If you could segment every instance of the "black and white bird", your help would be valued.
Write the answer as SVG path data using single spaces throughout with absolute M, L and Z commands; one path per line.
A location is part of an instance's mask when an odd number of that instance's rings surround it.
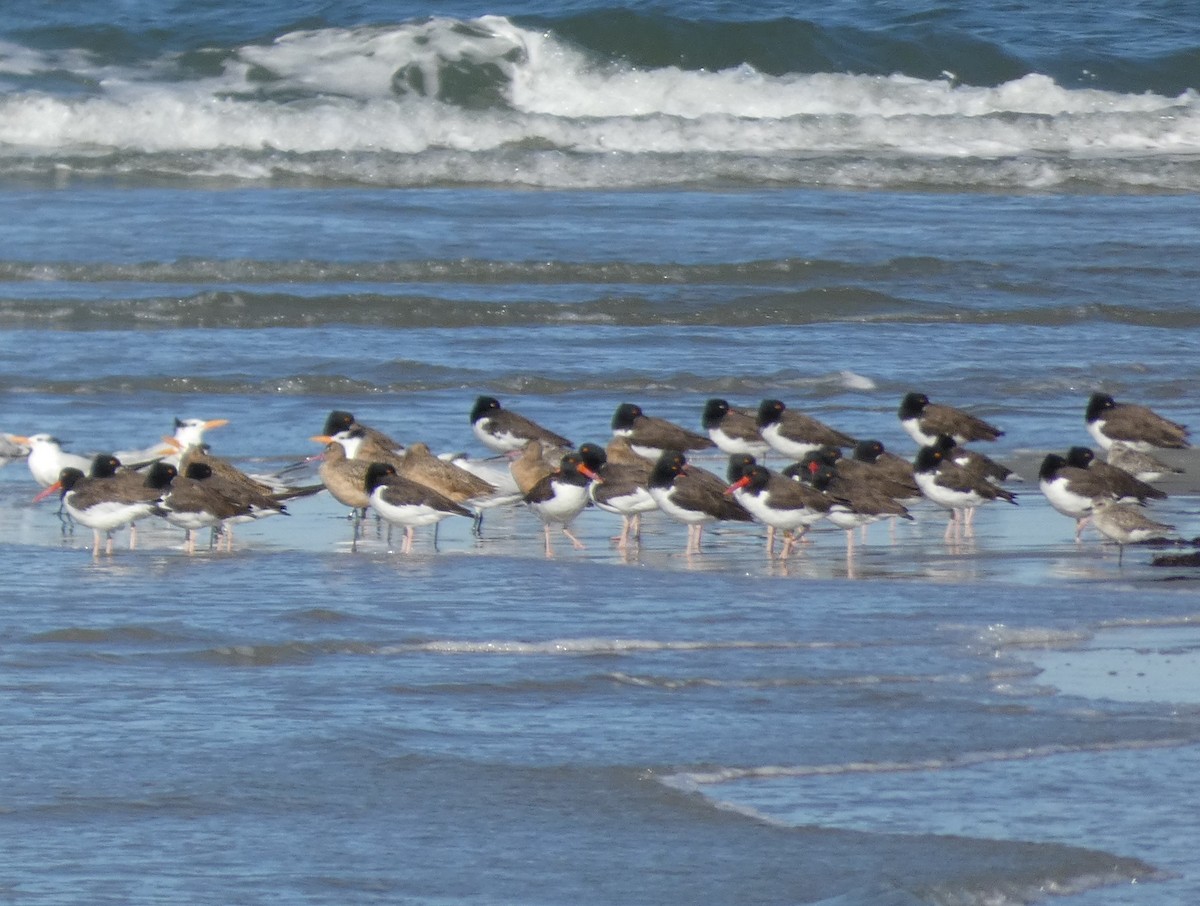
M 1103 480 L 1111 497 L 1116 501 L 1129 503 L 1144 504 L 1152 500 L 1163 500 L 1169 496 L 1165 492 L 1139 479 L 1125 470 L 1098 459 L 1090 448 L 1076 445 L 1067 451 L 1066 458 L 1069 465 L 1086 469 Z
M 847 458 L 842 456 L 839 449 L 832 447 L 823 447 L 807 454 L 797 463 L 784 469 L 783 474 L 790 478 L 811 482 L 812 476 L 823 466 L 829 469 L 839 490 L 853 489 L 855 494 L 861 494 L 868 490 L 872 493 L 897 501 L 918 499 L 921 495 L 910 466 L 907 477 L 901 477 L 885 467 L 880 467 L 877 459 L 872 463 L 857 457 Z
M 65 467 L 57 480 L 45 488 L 34 498 L 36 502 L 58 491 L 61 495 L 64 509 L 77 522 L 93 530 L 93 557 L 100 555 L 101 533 L 105 534 L 105 553 L 112 554 L 113 532 L 150 515 L 164 515 L 161 505 L 162 491 L 147 484 L 144 476 L 134 472 L 120 472 L 120 461 L 110 454 L 96 454 L 88 475 L 74 467 Z M 135 546 L 136 538 L 131 529 L 131 548 Z
M 1005 433 L 987 422 L 961 409 L 931 402 L 925 394 L 911 391 L 901 400 L 898 415 L 902 428 L 921 446 L 931 446 L 936 444 L 939 435 L 947 435 L 960 445 L 975 441 L 993 441 Z
M 753 519 L 743 506 L 725 493 L 728 484 L 712 473 L 689 463 L 681 450 L 667 450 L 659 457 L 650 475 L 648 489 L 662 511 L 670 518 L 687 526 L 687 539 L 685 551 L 689 555 L 699 553 L 704 525 L 721 520 L 749 522 Z
M 1039 488 L 1054 510 L 1076 521 L 1075 539 L 1078 543 L 1081 539 L 1083 530 L 1092 515 L 1097 501 L 1113 499 L 1110 486 L 1098 473 L 1094 473 L 1085 467 L 1069 464 L 1065 457 L 1051 452 L 1044 457 L 1039 470 Z
M 897 484 L 907 488 L 909 493 L 899 499 L 907 499 L 919 497 L 920 491 L 913 476 L 913 466 L 910 461 L 887 450 L 881 441 L 874 439 L 865 439 L 855 446 L 852 456 L 854 460 L 872 465 L 884 476 Z
M 1011 469 L 979 451 L 965 447 L 948 435 L 942 434 L 937 437 L 934 444 L 944 451 L 948 460 L 992 482 L 1002 482 L 1012 477 L 1013 473 Z
M 919 450 L 914 462 L 914 477 L 924 496 L 934 503 L 950 512 L 950 518 L 945 535 L 946 540 L 963 531 L 964 524 L 969 528 L 964 512 L 996 500 L 1002 500 L 1016 505 L 1016 495 L 994 484 L 966 469 L 948 460 L 946 453 L 939 446 L 927 445 Z
M 805 484 L 795 481 L 754 462 L 752 457 L 746 455 L 731 459 L 729 474 L 730 484 L 727 490 L 756 521 L 767 526 L 767 557 L 774 558 L 774 542 L 777 531 L 784 533 L 784 542 L 779 556 L 782 561 L 788 559 L 794 547 L 811 527 L 829 513 L 833 501 L 819 491 Z
M 763 399 L 757 410 L 756 422 L 762 437 L 774 450 L 794 460 L 800 460 L 807 454 L 822 447 L 853 447 L 857 442 L 855 438 L 797 410 L 789 409 L 783 401 L 776 399 Z
M 1090 397 L 1085 412 L 1085 422 L 1088 431 L 1100 447 L 1107 450 L 1116 442 L 1120 441 L 1133 449 L 1145 452 L 1157 448 L 1182 449 L 1189 448 L 1188 429 L 1183 425 L 1167 419 L 1141 404 L 1119 403 L 1110 395 L 1097 392 Z
M 543 523 L 546 557 L 553 557 L 551 526 L 557 525 L 576 549 L 583 549 L 584 545 L 570 530 L 570 526 L 587 505 L 589 500 L 588 485 L 599 477 L 587 466 L 578 452 L 572 451 L 562 457 L 558 469 L 540 479 L 524 496 L 524 501 Z
M 330 436 L 355 428 L 360 428 L 364 439 L 364 443 L 367 447 L 376 446 L 380 449 L 393 453 L 404 450 L 404 445 L 380 430 L 364 425 L 356 420 L 355 416 L 347 410 L 332 410 L 327 417 L 321 435 Z
M 714 447 L 714 442 L 706 436 L 693 432 L 665 419 L 647 416 L 639 405 L 630 403 L 622 403 L 615 410 L 611 425 L 613 435 L 627 438 L 634 451 L 640 456 L 654 463 L 666 450 L 685 451 L 708 449 Z
M 395 466 L 390 463 L 370 463 L 365 474 L 364 486 L 369 495 L 370 506 L 388 523 L 404 527 L 402 553 L 411 553 L 416 527 L 435 524 L 452 515 L 474 517 L 472 511 L 430 488 L 397 474 Z
M 609 458 L 609 452 L 595 444 L 585 443 L 580 446 L 578 451 L 585 464 L 597 474 L 598 480 L 589 484 L 589 498 L 598 508 L 622 517 L 622 530 L 614 539 L 619 550 L 627 550 L 631 541 L 640 542 L 641 515 L 658 509 L 658 505 L 649 491 L 648 484 L 652 467 L 650 463 L 630 451 L 629 456 L 617 461 Z M 624 438 L 613 438 L 609 446 L 614 449 L 627 442 Z
M 574 446 L 569 440 L 522 415 L 511 410 L 503 408 L 496 398 L 488 396 L 478 396 L 470 414 L 470 421 L 473 434 L 485 446 L 497 453 L 506 454 L 519 452 L 533 439 L 547 446 L 569 448 Z
M 710 438 L 722 452 L 731 455 L 745 454 L 758 457 L 766 454 L 771 447 L 762 437 L 757 426 L 757 416 L 754 410 L 735 408 L 725 399 L 715 398 L 706 402 L 701 421 Z
M 832 501 L 827 517 L 831 523 L 846 531 L 848 561 L 854 558 L 854 531 L 888 517 L 897 517 L 911 520 L 912 516 L 904 505 L 874 482 L 861 475 L 849 478 L 838 474 L 836 470 L 818 459 L 808 459 L 804 464 L 804 471 L 798 475 L 808 474 L 803 479 L 827 496 Z
M 160 490 L 163 495 L 160 501 L 161 514 L 169 523 L 185 530 L 185 550 L 191 555 L 195 550 L 195 532 L 205 528 L 213 530 L 214 535 L 219 534 L 225 521 L 251 515 L 251 507 L 226 496 L 204 479 L 211 477 L 211 470 L 205 463 L 193 463 L 189 469 L 193 477 L 179 475 L 175 466 L 167 462 L 156 462 L 147 469 L 146 484 Z

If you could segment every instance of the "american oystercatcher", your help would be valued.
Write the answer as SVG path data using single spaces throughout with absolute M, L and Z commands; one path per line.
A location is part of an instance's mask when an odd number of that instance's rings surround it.
M 710 438 L 688 430 L 665 419 L 647 416 L 639 405 L 623 402 L 615 410 L 611 425 L 613 435 L 627 438 L 633 450 L 641 457 L 656 462 L 667 449 L 683 452 L 713 448 L 715 444 Z
M 1084 528 L 1092 515 L 1097 500 L 1113 499 L 1110 485 L 1097 473 L 1091 472 L 1088 468 L 1069 464 L 1066 458 L 1051 452 L 1044 457 L 1039 470 L 1039 488 L 1054 510 L 1076 521 L 1075 540 L 1079 543 Z
M 1005 433 L 987 422 L 963 410 L 940 404 L 932 403 L 924 393 L 910 392 L 902 400 L 897 413 L 902 427 L 920 446 L 931 446 L 936 444 L 939 435 L 947 435 L 960 445 L 975 441 L 994 441 Z
M 818 490 L 786 477 L 755 462 L 750 458 L 731 461 L 729 477 L 732 481 L 727 490 L 755 520 L 767 526 L 767 557 L 774 558 L 774 539 L 777 531 L 784 532 L 784 543 L 780 552 L 780 560 L 787 560 L 797 542 L 801 540 L 810 527 L 829 513 L 833 502 Z
M 1075 446 L 1067 451 L 1066 458 L 1068 465 L 1084 468 L 1104 481 L 1112 498 L 1120 502 L 1143 504 L 1150 500 L 1163 500 L 1169 496 L 1165 492 L 1139 479 L 1125 470 L 1104 461 L 1096 459 L 1094 452 L 1089 447 Z
M 657 509 L 658 505 L 649 491 L 648 484 L 652 466 L 646 461 L 630 452 L 631 461 L 610 461 L 607 451 L 595 444 L 585 443 L 578 450 L 585 464 L 599 476 L 599 480 L 589 485 L 589 498 L 600 509 L 622 517 L 622 531 L 614 539 L 619 550 L 626 551 L 631 541 L 640 542 L 641 515 Z M 614 438 L 609 445 L 619 447 L 628 442 L 623 438 Z
M 521 451 L 529 441 L 536 440 L 546 445 L 570 448 L 574 445 L 568 440 L 520 414 L 508 409 L 504 409 L 497 398 L 479 395 L 470 414 L 472 432 L 481 443 L 494 452 L 505 454 Z
M 727 400 L 715 398 L 707 401 L 703 410 L 701 422 L 709 437 L 722 452 L 732 455 L 745 454 L 763 457 L 771 447 L 762 437 L 758 429 L 756 411 L 732 407 Z
M 666 449 L 655 463 L 649 479 L 648 490 L 665 515 L 688 526 L 688 533 L 685 554 L 699 553 L 704 525 L 720 520 L 749 522 L 753 519 L 743 506 L 725 493 L 728 484 L 712 473 L 688 463 L 682 451 Z
M 1133 449 L 1145 452 L 1155 448 L 1184 449 L 1189 447 L 1188 430 L 1184 425 L 1171 421 L 1142 405 L 1116 402 L 1112 396 L 1104 393 L 1093 393 L 1089 400 L 1085 412 L 1085 423 L 1089 433 L 1103 449 L 1107 450 L 1116 442 L 1120 441 Z
M 472 511 L 433 489 L 398 474 L 395 466 L 389 463 L 369 463 L 364 481 L 364 487 L 369 494 L 370 506 L 388 523 L 405 527 L 401 551 L 406 554 L 411 553 L 416 526 L 433 525 L 452 515 L 473 517 Z
M 794 460 L 800 460 L 808 453 L 825 446 L 838 447 L 853 447 L 857 442 L 854 438 L 812 417 L 787 407 L 783 401 L 776 399 L 763 399 L 757 409 L 756 422 L 761 436 L 772 449 Z
M 1013 504 L 1017 504 L 1016 495 L 994 484 L 949 460 L 946 453 L 939 446 L 927 445 L 919 450 L 914 462 L 914 477 L 924 496 L 937 505 L 949 511 L 950 517 L 945 535 L 947 541 L 954 535 L 961 535 L 966 518 L 963 512 L 996 500 L 1003 500 Z
M 372 444 L 376 444 L 380 449 L 393 452 L 403 449 L 403 445 L 386 434 L 374 428 L 359 423 L 353 414 L 344 410 L 333 410 L 328 414 L 321 433 L 328 436 L 334 435 L 342 431 L 357 427 L 362 429 L 363 434 Z
M 570 530 L 571 524 L 588 503 L 588 485 L 598 477 L 594 471 L 587 466 L 578 452 L 571 451 L 563 456 L 558 469 L 538 481 L 524 497 L 525 504 L 543 521 L 546 557 L 554 557 L 550 527 L 557 524 L 576 549 L 583 549 L 584 545 Z
M 195 552 L 195 532 L 206 527 L 218 534 L 225 520 L 250 515 L 250 507 L 223 495 L 215 487 L 202 480 L 210 476 L 211 470 L 204 463 L 193 463 L 189 469 L 194 477 L 180 476 L 172 463 L 156 462 L 147 469 L 146 484 L 161 491 L 163 495 L 160 502 L 163 517 L 170 523 L 185 530 L 185 548 L 190 555 Z
M 57 480 L 42 490 L 34 499 L 39 501 L 57 491 L 61 493 L 63 506 L 72 519 L 93 530 L 93 557 L 99 557 L 102 531 L 106 535 L 105 553 L 112 554 L 113 532 L 150 515 L 163 515 L 165 511 L 161 508 L 162 491 L 147 484 L 144 476 L 133 472 L 119 472 L 120 462 L 110 454 L 98 454 L 93 460 L 89 475 L 74 467 L 65 467 Z M 131 548 L 135 543 L 135 536 L 131 535 Z

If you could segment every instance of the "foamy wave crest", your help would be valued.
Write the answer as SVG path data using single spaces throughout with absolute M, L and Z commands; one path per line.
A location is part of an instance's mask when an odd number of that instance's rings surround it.
M 1083 752 L 1135 751 L 1178 747 L 1193 744 L 1189 738 L 1174 739 L 1134 740 L 1088 745 L 1063 745 L 1057 744 L 1009 750 L 984 751 L 943 758 L 934 758 L 906 761 L 852 762 L 837 764 L 799 765 L 775 765 L 719 768 L 714 770 L 681 772 L 656 778 L 667 786 L 687 792 L 697 791 L 704 787 L 745 780 L 830 776 L 850 774 L 885 774 L 947 770 L 987 764 L 1040 759 Z
M 0 100 L 0 175 L 64 179 L 73 175 L 179 180 L 320 181 L 382 185 L 489 184 L 569 187 L 708 183 L 1050 187 L 1080 181 L 1127 188 L 1200 189 L 1200 99 L 1193 90 L 1175 97 L 1062 86 L 1046 75 L 1027 74 L 998 85 L 972 86 L 954 80 L 836 73 L 765 73 L 746 63 L 721 70 L 641 67 L 585 51 L 550 31 L 532 31 L 497 15 L 471 20 L 436 18 L 393 25 L 292 32 L 267 43 L 169 54 L 145 62 L 101 61 L 79 51 L 37 51 L 17 46 L 0 47 L 0 74 L 32 88 L 7 92 Z
M 435 640 L 404 645 L 381 651 L 381 653 L 409 653 L 416 651 L 450 654 L 546 655 L 613 656 L 661 651 L 697 651 L 763 649 L 773 650 L 806 647 L 803 643 L 719 641 L 670 641 L 627 639 L 585 638 L 567 638 L 534 642 L 515 640 Z

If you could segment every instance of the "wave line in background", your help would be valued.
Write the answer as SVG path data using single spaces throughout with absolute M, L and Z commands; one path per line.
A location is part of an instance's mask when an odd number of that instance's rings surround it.
M 151 50 L 137 57 L 85 47 L 39 48 L 8 40 L 0 49 L 0 180 L 116 179 L 141 184 L 215 182 L 396 186 L 483 185 L 575 188 L 768 184 L 874 187 L 1045 189 L 1098 188 L 1130 192 L 1200 190 L 1200 99 L 1194 89 L 1196 47 L 1180 47 L 1147 61 L 1118 61 L 1103 72 L 1083 68 L 1079 58 L 1018 60 L 1007 47 L 935 29 L 903 38 L 794 20 L 737 23 L 672 20 L 610 10 L 573 19 L 439 18 L 285 32 L 257 43 Z

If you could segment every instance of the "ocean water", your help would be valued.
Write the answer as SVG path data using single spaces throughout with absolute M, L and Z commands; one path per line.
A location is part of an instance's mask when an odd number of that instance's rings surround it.
M 1159 549 L 1117 550 L 1048 508 L 1035 483 L 1043 453 L 1087 442 L 1083 405 L 1096 389 L 1194 424 L 1200 341 L 1200 49 L 1191 3 L 1077 4 L 625 4 L 200 3 L 130 2 L 6 10 L 0 47 L 0 432 L 56 434 L 77 452 L 143 447 L 171 431 L 174 417 L 229 418 L 208 440 L 244 468 L 313 481 L 314 436 L 334 407 L 405 440 L 482 457 L 467 415 L 482 392 L 578 441 L 605 441 L 613 409 L 624 400 L 694 428 L 710 396 L 750 406 L 769 396 L 910 455 L 895 409 L 910 389 L 978 413 L 1006 431 L 986 452 L 1016 467 L 1018 504 L 985 507 L 970 539 L 946 543 L 944 514 L 918 503 L 912 523 L 873 526 L 850 555 L 843 532 L 825 527 L 787 564 L 767 560 L 760 528 L 715 527 L 698 556 L 684 556 L 684 528 L 652 513 L 637 551 L 615 550 L 616 518 L 590 509 L 547 561 L 539 521 L 522 507 L 488 511 L 479 538 L 462 519 L 420 531 L 408 557 L 372 522 L 356 542 L 344 510 L 324 494 L 291 503 L 289 515 L 238 527 L 231 553 L 184 553 L 180 530 L 145 521 L 136 548 L 93 559 L 90 531 L 65 531 L 19 458 L 0 468 L 0 901 L 17 903 L 826 904 L 1196 904 L 1200 895 L 1189 779 L 1200 766 L 1200 600 L 1195 569 L 1154 566 Z M 1151 515 L 1200 536 L 1200 456 L 1165 454 L 1183 468 Z

